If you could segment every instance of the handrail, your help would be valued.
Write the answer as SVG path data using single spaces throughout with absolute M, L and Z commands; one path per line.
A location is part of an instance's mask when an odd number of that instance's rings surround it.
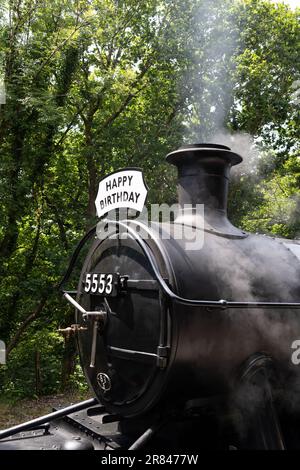
M 158 267 L 150 249 L 139 234 L 135 231 L 127 224 L 121 221 L 109 220 L 105 219 L 102 223 L 109 224 L 114 224 L 126 230 L 133 237 L 147 257 L 156 278 L 163 292 L 173 300 L 186 305 L 201 306 L 209 308 L 220 308 L 224 309 L 229 308 L 236 308 L 240 309 L 245 308 L 270 309 L 278 308 L 279 309 L 284 309 L 291 308 L 300 309 L 300 302 L 252 302 L 254 301 L 244 302 L 230 301 L 222 299 L 217 301 L 211 300 L 198 300 L 190 299 L 179 296 L 172 291 L 161 275 Z

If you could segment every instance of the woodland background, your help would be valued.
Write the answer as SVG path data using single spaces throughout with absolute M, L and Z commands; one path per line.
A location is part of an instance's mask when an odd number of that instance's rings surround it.
M 45 395 L 85 387 L 72 339 L 63 338 L 56 330 L 73 322 L 73 311 L 62 299 L 56 288 L 77 242 L 95 221 L 95 198 L 99 179 L 107 173 L 129 165 L 142 167 L 150 190 L 149 203 L 176 202 L 175 173 L 164 161 L 165 155 L 184 142 L 223 141 L 235 135 L 235 146 L 246 158 L 246 164 L 232 180 L 228 213 L 233 223 L 247 230 L 292 238 L 300 238 L 300 157 L 299 134 L 300 98 L 300 10 L 264 0 L 63 0 L 0 0 L 0 338 L 7 344 L 7 366 L 0 366 L 0 396 L 15 399 Z

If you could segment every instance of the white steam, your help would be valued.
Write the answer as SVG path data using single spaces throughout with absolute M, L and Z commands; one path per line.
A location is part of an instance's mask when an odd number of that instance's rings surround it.
M 193 35 L 189 45 L 189 53 L 194 63 L 188 70 L 182 87 L 188 89 L 189 99 L 188 114 L 185 122 L 186 128 L 185 139 L 190 142 L 209 142 L 214 135 L 224 129 L 224 122 L 232 104 L 234 84 L 233 72 L 235 67 L 235 58 L 239 45 L 239 30 L 234 15 L 231 10 L 233 4 L 232 0 L 217 0 L 213 1 L 203 0 L 195 13 L 193 24 Z

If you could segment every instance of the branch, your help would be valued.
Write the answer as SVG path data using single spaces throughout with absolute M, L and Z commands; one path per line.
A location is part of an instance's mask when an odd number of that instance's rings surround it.
M 41 300 L 37 307 L 24 321 L 18 329 L 17 331 L 9 343 L 6 350 L 6 357 L 8 357 L 11 352 L 17 345 L 20 339 L 20 338 L 29 325 L 40 315 L 47 301 L 48 296 L 44 295 Z
M 87 113 L 87 117 L 84 116 L 83 112 L 88 104 L 85 103 L 80 107 L 77 106 L 77 110 L 62 135 L 58 142 L 57 142 L 54 147 L 56 150 L 60 146 L 75 123 L 79 115 L 82 119 L 84 123 L 89 120 L 91 121 L 95 113 L 96 113 L 100 106 L 103 98 L 103 94 L 106 90 L 108 88 L 108 84 L 105 84 L 102 88 L 100 92 L 97 94 L 96 99 L 94 104 L 90 103 L 90 108 Z
M 165 132 L 165 135 L 168 135 L 167 132 L 181 105 L 183 101 L 184 100 L 181 100 L 176 103 L 175 104 L 167 119 L 165 124 L 163 125 L 159 122 L 157 122 L 157 126 L 156 131 L 152 137 L 152 141 L 156 141 L 158 137 L 163 133 L 161 132 Z M 148 144 L 146 148 L 142 151 L 139 150 L 139 141 L 137 141 L 136 143 L 137 151 L 138 149 L 139 160 L 142 160 L 145 156 L 149 155 L 149 150 L 151 146 L 151 143 Z M 130 157 L 128 157 L 127 162 L 128 165 L 132 163 L 133 163 L 134 156 L 136 152 L 132 152 Z
M 45 66 L 46 65 L 50 62 L 52 58 L 72 37 L 84 26 L 88 26 L 89 24 L 87 21 L 86 23 L 82 23 L 81 25 L 75 27 L 75 28 L 72 32 L 61 44 L 57 46 L 47 58 L 41 65 L 39 69 L 37 71 L 32 80 L 35 80 L 39 75 Z
M 67 252 L 69 248 L 69 247 L 66 233 L 64 224 L 59 214 L 59 210 L 57 208 L 49 199 L 45 194 L 44 196 L 46 201 L 49 207 L 53 210 L 59 230 L 61 240 L 64 247 Z
M 117 111 L 107 118 L 102 127 L 103 128 L 105 128 L 109 126 L 112 122 L 118 118 L 121 113 L 125 110 L 128 105 L 132 100 L 134 98 L 139 94 L 146 85 L 144 85 L 137 89 L 138 90 L 134 93 L 129 93 L 125 100 L 123 102 L 120 106 Z M 133 89 L 142 79 L 151 66 L 151 64 L 147 64 L 143 69 L 141 73 L 132 85 Z
M 38 249 L 39 242 L 41 229 L 41 214 L 39 211 L 38 218 L 38 222 L 37 229 L 33 244 L 32 249 L 27 258 L 25 264 L 24 271 L 27 278 L 28 273 L 31 271 L 35 261 Z
M 59 148 L 62 143 L 71 129 L 75 123 L 77 118 L 84 109 L 85 105 L 78 110 L 77 110 L 67 127 L 59 140 L 54 146 L 54 148 L 55 150 Z

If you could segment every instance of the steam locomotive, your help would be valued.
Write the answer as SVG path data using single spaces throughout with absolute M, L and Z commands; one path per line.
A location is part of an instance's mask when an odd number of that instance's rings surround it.
M 89 241 L 91 245 L 82 268 L 77 291 L 64 291 L 65 298 L 75 306 L 75 323 L 67 330 L 75 334 L 83 370 L 95 398 L 0 432 L 0 448 L 119 449 L 271 449 L 300 448 L 293 431 L 299 429 L 299 411 L 300 365 L 293 358 L 294 347 L 300 337 L 300 244 L 296 241 L 279 239 L 247 233 L 233 226 L 227 218 L 227 198 L 230 168 L 240 163 L 243 158 L 225 146 L 212 144 L 195 144 L 182 147 L 167 156 L 167 161 L 178 168 L 178 214 L 173 222 L 153 222 L 150 226 L 138 219 L 102 219 L 82 240 L 75 251 L 62 285 L 68 281 L 82 247 Z

